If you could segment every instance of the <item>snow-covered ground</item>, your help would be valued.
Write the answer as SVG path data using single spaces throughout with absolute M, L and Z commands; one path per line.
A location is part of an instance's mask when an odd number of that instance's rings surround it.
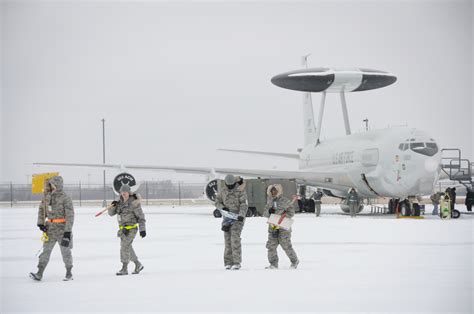
M 243 267 L 241 271 L 226 271 L 223 267 L 223 235 L 220 229 L 220 219 L 212 218 L 210 206 L 187 207 L 145 207 L 148 234 L 145 239 L 137 238 L 134 247 L 145 268 L 141 274 L 118 277 L 114 274 L 120 267 L 116 219 L 105 215 L 95 218 L 94 214 L 99 208 L 76 208 L 76 219 L 74 229 L 74 282 L 61 282 L 65 272 L 58 246 L 54 250 L 42 282 L 32 282 L 27 273 L 36 270 L 37 258 L 35 254 L 41 248 L 40 232 L 36 227 L 36 208 L 1 208 L 0 260 L 1 299 L 0 312 L 74 312 L 208 311 L 360 311 L 473 312 L 473 254 L 473 230 L 474 216 L 463 215 L 460 219 L 444 221 L 430 215 L 422 220 L 396 219 L 392 216 L 377 217 L 361 216 L 353 219 L 348 216 L 334 214 L 340 210 L 330 206 L 323 206 L 323 214 L 319 219 L 310 214 L 297 214 L 293 234 L 293 244 L 301 262 L 298 270 L 289 270 L 289 260 L 279 248 L 280 270 L 264 270 L 267 263 L 265 244 L 267 236 L 265 218 L 248 218 L 242 235 Z

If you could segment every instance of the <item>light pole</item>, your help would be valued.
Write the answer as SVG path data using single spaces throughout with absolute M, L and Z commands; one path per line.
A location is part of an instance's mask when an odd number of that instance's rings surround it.
M 105 169 L 104 167 L 103 174 L 103 190 L 104 196 L 103 203 L 103 207 L 105 207 L 107 206 L 106 195 L 106 178 Z M 105 165 L 105 125 L 105 119 L 100 120 L 102 121 L 103 145 L 103 164 Z
M 368 131 L 368 118 L 364 119 L 363 122 L 364 122 L 366 127 L 366 131 Z

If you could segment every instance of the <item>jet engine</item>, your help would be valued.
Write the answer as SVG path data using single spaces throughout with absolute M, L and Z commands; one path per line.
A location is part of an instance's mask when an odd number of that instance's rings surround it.
M 344 202 L 340 204 L 340 206 L 343 212 L 346 213 L 350 213 L 349 206 L 345 203 Z M 360 204 L 357 213 L 359 213 L 363 210 L 364 206 L 363 204 Z
M 205 194 L 208 199 L 213 202 L 215 202 L 218 190 L 218 180 L 216 179 L 209 181 L 205 187 Z

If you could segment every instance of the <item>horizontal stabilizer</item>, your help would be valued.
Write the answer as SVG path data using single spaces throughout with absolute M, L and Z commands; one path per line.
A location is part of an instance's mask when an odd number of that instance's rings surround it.
M 299 154 L 285 153 L 268 152 L 258 151 L 243 150 L 225 149 L 221 149 L 220 147 L 219 151 L 224 151 L 242 153 L 260 155 L 272 156 L 285 158 L 294 159 L 300 159 L 300 158 Z

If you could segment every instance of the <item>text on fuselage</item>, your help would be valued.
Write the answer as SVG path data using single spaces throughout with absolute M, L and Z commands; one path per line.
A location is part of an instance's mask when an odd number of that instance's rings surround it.
M 332 156 L 332 164 L 342 164 L 353 163 L 354 161 L 354 151 L 350 151 L 348 152 L 342 152 L 334 153 Z

